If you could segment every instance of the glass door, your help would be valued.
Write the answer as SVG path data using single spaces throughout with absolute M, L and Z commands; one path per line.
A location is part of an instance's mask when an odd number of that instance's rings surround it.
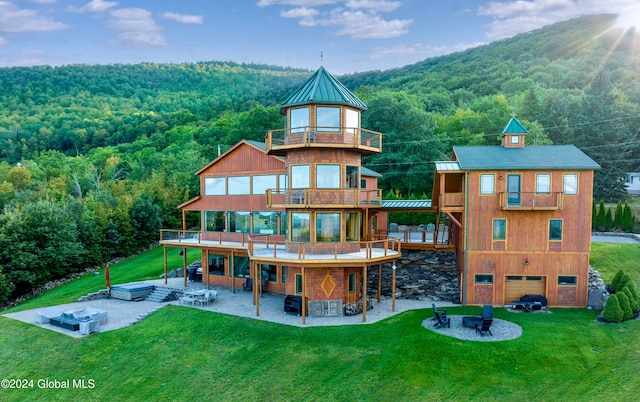
M 521 187 L 521 176 L 516 174 L 507 176 L 507 184 L 508 202 L 508 206 L 520 206 L 521 200 L 521 193 L 520 195 Z

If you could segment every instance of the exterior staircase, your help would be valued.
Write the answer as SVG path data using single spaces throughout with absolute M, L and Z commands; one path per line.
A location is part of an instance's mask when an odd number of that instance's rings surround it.
M 167 287 L 160 287 L 156 286 L 153 291 L 147 296 L 145 300 L 157 302 L 161 303 L 176 300 L 183 292 L 180 290 Z

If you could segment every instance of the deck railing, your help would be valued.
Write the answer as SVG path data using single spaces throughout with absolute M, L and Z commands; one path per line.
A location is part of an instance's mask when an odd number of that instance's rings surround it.
M 559 192 L 549 193 L 521 192 L 504 192 L 500 194 L 500 207 L 504 210 L 555 210 L 562 209 L 563 203 L 563 193 Z
M 341 189 L 296 189 L 276 190 L 268 189 L 266 195 L 266 204 L 268 208 L 286 207 L 294 206 L 320 208 L 334 208 L 338 206 L 352 207 L 356 208 L 361 207 L 380 207 L 382 199 L 382 190 L 378 189 L 360 189 L 345 188 Z
M 265 140 L 267 152 L 284 149 L 298 148 L 302 146 L 311 147 L 319 147 L 326 146 L 350 148 L 354 148 L 373 153 L 379 153 L 382 149 L 382 135 L 381 133 L 361 128 L 309 126 L 289 128 L 268 131 Z

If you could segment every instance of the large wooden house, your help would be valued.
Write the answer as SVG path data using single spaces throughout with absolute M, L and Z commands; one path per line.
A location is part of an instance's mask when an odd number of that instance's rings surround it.
M 454 224 L 456 253 L 463 304 L 479 305 L 483 304 L 502 305 L 517 301 L 524 295 L 541 295 L 547 299 L 549 306 L 586 307 L 588 294 L 588 273 L 591 233 L 593 174 L 599 165 L 573 145 L 547 146 L 525 146 L 526 128 L 513 116 L 501 134 L 502 142 L 501 146 L 455 146 L 451 161 L 437 162 L 432 201 L 434 208 L 449 215 Z
M 228 286 L 235 289 L 251 280 L 257 314 L 259 314 L 259 294 L 264 290 L 299 298 L 303 323 L 308 309 L 315 315 L 342 315 L 346 306 L 351 311 L 362 311 L 366 321 L 367 300 L 366 277 L 368 268 L 372 266 L 382 269 L 382 263 L 390 266 L 400 255 L 400 240 L 372 235 L 379 224 L 386 228 L 386 214 L 381 211 L 382 195 L 377 186 L 378 174 L 361 166 L 361 156 L 382 152 L 382 134 L 360 128 L 360 116 L 367 108 L 357 97 L 321 67 L 299 88 L 284 101 L 281 109 L 285 122 L 284 128 L 268 131 L 264 143 L 242 141 L 197 172 L 201 188 L 200 195 L 180 206 L 184 216 L 192 210 L 200 214 L 201 230 L 161 231 L 161 242 L 165 247 L 179 247 L 200 250 L 203 263 L 203 281 L 208 285 Z

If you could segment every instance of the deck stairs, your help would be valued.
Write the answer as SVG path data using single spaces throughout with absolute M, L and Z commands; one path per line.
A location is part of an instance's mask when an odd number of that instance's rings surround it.
M 160 287 L 156 286 L 153 292 L 148 295 L 145 300 L 150 301 L 158 302 L 160 303 L 177 300 L 177 298 L 181 296 L 183 292 L 182 290 L 168 287 Z

